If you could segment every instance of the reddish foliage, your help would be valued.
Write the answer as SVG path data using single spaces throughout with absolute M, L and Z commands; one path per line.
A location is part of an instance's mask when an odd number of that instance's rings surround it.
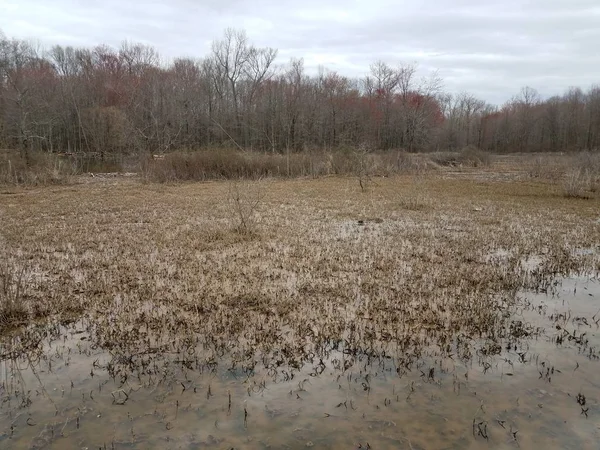
M 52 65 L 45 61 L 41 60 L 35 60 L 21 69 L 18 77 L 15 77 L 13 72 L 13 78 L 21 78 L 28 81 L 27 82 L 31 85 L 39 86 L 45 89 L 49 89 L 56 85 L 58 81 L 58 78 Z
M 483 122 L 490 121 L 494 121 L 500 118 L 502 114 L 501 112 L 496 112 L 492 113 L 486 114 L 482 116 L 482 120 Z

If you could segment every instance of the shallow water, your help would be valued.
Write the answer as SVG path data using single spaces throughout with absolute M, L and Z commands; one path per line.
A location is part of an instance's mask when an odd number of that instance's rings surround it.
M 26 358 L 4 359 L 0 367 L 0 448 L 118 448 L 314 448 L 433 449 L 525 448 L 597 449 L 600 438 L 600 385 L 598 353 L 600 346 L 600 283 L 594 279 L 577 277 L 563 280 L 552 294 L 524 292 L 512 319 L 519 340 L 501 342 L 501 347 L 483 346 L 468 360 L 437 356 L 435 350 L 425 351 L 416 364 L 405 370 L 388 357 L 370 358 L 367 354 L 333 351 L 296 371 L 282 367 L 226 370 L 229 364 L 201 364 L 183 355 L 122 355 L 96 346 L 89 324 L 82 321 L 45 330 L 35 352 Z

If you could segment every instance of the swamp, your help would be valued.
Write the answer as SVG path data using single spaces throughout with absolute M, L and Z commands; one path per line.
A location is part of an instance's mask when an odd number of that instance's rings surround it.
M 137 177 L 81 177 L 77 183 L 38 187 L 5 187 L 0 194 L 0 448 L 103 449 L 255 448 L 438 449 L 538 448 L 595 449 L 600 441 L 600 197 L 566 197 L 559 185 L 506 170 L 497 161 L 489 169 L 405 174 L 357 180 L 352 176 L 175 183 L 147 183 Z

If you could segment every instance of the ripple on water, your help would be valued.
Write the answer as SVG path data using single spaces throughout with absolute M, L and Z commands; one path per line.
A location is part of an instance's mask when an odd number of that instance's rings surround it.
M 478 353 L 467 363 L 425 352 L 423 358 L 406 375 L 399 377 L 393 359 L 355 355 L 354 365 L 344 372 L 334 368 L 333 359 L 347 360 L 351 357 L 340 352 L 331 352 L 320 375 L 313 369 L 319 358 L 299 371 L 275 374 L 257 366 L 250 375 L 238 369 L 228 371 L 205 366 L 193 371 L 176 362 L 180 355 L 157 355 L 147 370 L 159 363 L 164 376 L 133 373 L 128 377 L 111 379 L 105 367 L 117 359 L 108 351 L 95 346 L 87 322 L 53 328 L 42 343 L 43 351 L 38 359 L 3 360 L 1 364 L 0 446 L 4 448 L 289 448 L 406 448 L 421 449 L 536 448 L 595 449 L 599 441 L 600 385 L 597 350 L 600 346 L 600 284 L 598 280 L 575 277 L 563 280 L 553 294 L 522 293 L 523 307 L 516 310 L 514 318 L 543 331 L 537 336 L 524 341 L 517 351 L 502 344 L 502 353 L 492 356 Z M 585 396 L 585 402 L 577 401 L 578 394 Z

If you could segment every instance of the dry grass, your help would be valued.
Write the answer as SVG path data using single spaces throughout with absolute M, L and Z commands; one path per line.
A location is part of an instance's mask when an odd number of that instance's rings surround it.
M 142 162 L 141 171 L 145 180 L 157 182 L 198 181 L 245 178 L 250 179 L 273 177 L 317 177 L 331 175 L 358 175 L 367 173 L 372 176 L 387 176 L 397 173 L 423 173 L 431 170 L 435 167 L 426 157 L 402 152 L 378 153 L 352 149 L 344 149 L 331 152 L 319 151 L 285 154 L 242 152 L 225 149 L 213 149 L 188 152 L 175 152 L 165 155 L 163 159 L 155 160 L 146 157 Z
M 579 168 L 575 168 L 569 170 L 566 174 L 563 182 L 564 194 L 566 197 L 573 198 L 589 199 L 593 196 L 592 187 L 592 178 L 590 174 Z
M 72 176 L 76 174 L 77 170 L 71 162 L 48 153 L 32 152 L 25 154 L 14 151 L 4 150 L 0 152 L 0 185 L 20 185 L 33 186 L 67 184 L 71 181 Z
M 523 409 L 511 413 L 516 419 L 531 409 L 538 411 L 538 372 L 547 379 L 550 394 L 561 398 L 561 412 L 587 415 L 585 401 L 567 400 L 562 388 L 579 378 L 590 399 L 593 394 L 584 360 L 598 359 L 597 347 L 579 324 L 599 325 L 599 313 L 570 311 L 567 317 L 548 307 L 549 321 L 537 321 L 538 305 L 520 297 L 524 288 L 552 293 L 557 276 L 576 273 L 600 273 L 600 198 L 577 201 L 564 197 L 561 184 L 528 178 L 505 181 L 494 171 L 522 166 L 503 157 L 490 166 L 386 177 L 373 177 L 363 193 L 355 175 L 291 179 L 275 178 L 175 184 L 143 183 L 132 178 L 89 178 L 90 182 L 68 186 L 14 188 L 0 195 L 0 261 L 5 261 L 4 306 L 0 335 L 0 358 L 5 376 L 2 393 L 4 437 L 23 447 L 73 446 L 105 447 L 160 446 L 193 430 L 215 428 L 215 436 L 240 434 L 246 444 L 257 432 L 271 434 L 276 418 L 268 413 L 274 402 L 280 404 L 282 426 L 305 426 L 302 416 L 289 423 L 289 416 L 302 407 L 310 421 L 347 420 L 349 429 L 373 424 L 392 415 L 411 414 L 426 446 L 437 435 L 442 446 L 450 439 L 462 446 L 473 425 L 474 443 L 487 437 L 487 421 L 508 407 L 501 399 L 521 397 Z M 457 405 L 466 413 L 443 425 Z M 504 439 L 498 424 L 491 446 Z M 574 352 L 583 366 L 573 371 Z M 318 436 L 323 428 L 311 426 L 310 432 Z M 222 440 L 222 447 L 241 447 Z M 125 425 L 117 435 L 115 422 Z M 290 433 L 279 433 L 287 443 Z
M 490 166 L 493 162 L 492 154 L 481 150 L 474 146 L 471 145 L 464 148 L 459 152 L 435 152 L 427 154 L 431 161 L 440 166 L 445 167 L 485 167 Z
M 7 329 L 15 325 L 24 323 L 28 316 L 26 306 L 28 291 L 30 287 L 28 283 L 29 274 L 24 265 L 13 260 L 10 256 L 5 254 L 5 259 L 0 264 L 0 329 Z
M 542 154 L 523 156 L 524 162 L 527 172 L 532 179 L 544 180 L 563 185 L 562 186 L 564 197 L 587 199 L 592 198 L 598 192 L 600 185 L 600 153 L 584 152 L 572 154 Z
M 459 160 L 462 165 L 473 167 L 490 166 L 493 160 L 492 155 L 488 152 L 481 150 L 475 146 L 471 145 L 462 149 L 459 154 Z
M 536 154 L 525 157 L 524 165 L 530 177 L 534 179 L 547 180 L 557 182 L 564 176 L 568 163 L 568 158 L 560 154 Z
M 264 195 L 251 215 L 258 225 L 252 233 L 238 233 L 240 219 L 231 213 L 229 184 L 222 182 L 168 186 L 125 181 L 23 191 L 0 197 L 0 208 L 5 212 L 2 232 L 6 242 L 0 259 L 19 253 L 40 279 L 22 303 L 31 318 L 85 316 L 96 342 L 118 354 L 191 351 L 204 361 L 213 360 L 227 351 L 227 360 L 248 368 L 260 357 L 263 364 L 296 367 L 334 345 L 348 351 L 390 355 L 408 368 L 425 346 L 433 346 L 444 354 L 451 351 L 468 360 L 479 343 L 511 338 L 510 319 L 504 312 L 515 300 L 515 292 L 522 287 L 546 288 L 555 274 L 599 270 L 597 256 L 573 251 L 577 248 L 597 246 L 599 200 L 575 203 L 563 198 L 553 185 L 541 183 L 508 183 L 406 176 L 379 179 L 365 195 L 354 178 L 338 177 L 314 180 L 257 180 Z M 524 263 L 533 256 L 543 259 L 534 271 Z M 456 336 L 476 338 L 453 348 Z M 500 249 L 505 257 L 491 258 Z

